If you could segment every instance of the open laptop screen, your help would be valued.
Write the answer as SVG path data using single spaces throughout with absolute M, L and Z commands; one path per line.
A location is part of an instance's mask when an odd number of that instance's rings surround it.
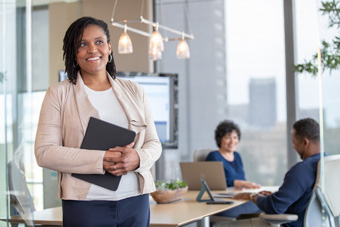
M 226 190 L 227 187 L 225 175 L 222 162 L 216 161 L 205 161 L 203 162 L 180 162 L 180 166 L 182 175 L 182 180 L 186 182 L 188 185 L 189 190 L 200 190 L 202 186 L 200 179 L 205 180 L 209 186 L 211 190 Z

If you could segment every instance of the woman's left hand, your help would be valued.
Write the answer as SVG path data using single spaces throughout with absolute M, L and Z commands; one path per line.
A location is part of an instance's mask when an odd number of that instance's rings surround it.
M 111 151 L 119 152 L 122 154 L 121 157 L 109 158 L 104 158 L 104 161 L 113 162 L 115 163 L 114 168 L 109 170 L 108 172 L 116 176 L 126 175 L 129 172 L 134 170 L 138 168 L 140 164 L 140 161 L 139 156 L 136 151 L 133 147 L 134 143 L 129 144 L 123 147 L 115 147 L 108 150 Z

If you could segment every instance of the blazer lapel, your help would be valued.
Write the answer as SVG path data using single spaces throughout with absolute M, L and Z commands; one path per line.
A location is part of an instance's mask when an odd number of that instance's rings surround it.
M 142 101 L 136 99 L 136 95 L 135 93 L 134 95 L 132 90 L 126 86 L 122 85 L 122 83 L 120 83 L 116 82 L 120 79 L 118 79 L 113 80 L 108 74 L 112 88 L 125 113 L 129 122 L 129 128 L 137 133 L 145 129 L 147 125 L 145 121 L 143 105 Z
M 100 118 L 98 112 L 92 105 L 85 90 L 85 85 L 81 77 L 79 72 L 78 71 L 77 77 L 77 81 L 76 85 L 72 86 L 74 87 L 74 91 L 76 103 L 78 110 L 79 116 L 81 121 L 82 127 L 84 134 L 85 134 L 90 117 L 93 117 Z

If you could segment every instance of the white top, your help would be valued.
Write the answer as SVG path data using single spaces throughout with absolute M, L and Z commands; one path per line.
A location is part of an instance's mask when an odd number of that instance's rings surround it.
M 124 112 L 121 106 L 114 93 L 112 88 L 104 91 L 95 91 L 85 86 L 85 89 L 88 95 L 90 101 L 93 106 L 97 109 L 102 120 L 106 121 L 119 126 L 126 128 L 128 128 L 128 121 Z M 116 201 L 135 196 L 140 195 L 137 176 L 134 172 L 130 172 L 126 175 L 123 175 L 121 179 L 117 190 L 115 191 L 109 190 L 96 185 L 92 184 L 86 198 L 88 200 L 107 200 Z

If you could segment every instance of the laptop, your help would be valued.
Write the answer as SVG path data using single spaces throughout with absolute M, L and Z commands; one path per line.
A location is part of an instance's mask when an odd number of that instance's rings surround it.
M 209 186 L 210 190 L 226 190 L 227 188 L 225 175 L 222 162 L 216 161 L 206 161 L 202 162 L 180 162 L 181 173 L 182 175 L 182 180 L 186 182 L 189 190 L 200 190 L 202 187 L 201 179 L 205 181 Z

